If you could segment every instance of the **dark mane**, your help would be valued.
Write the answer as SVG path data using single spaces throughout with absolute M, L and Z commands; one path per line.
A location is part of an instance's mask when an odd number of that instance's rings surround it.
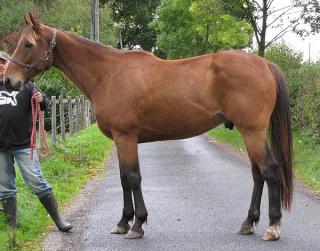
M 120 50 L 113 47 L 109 45 L 105 45 L 103 44 L 90 39 L 79 35 L 76 35 L 72 33 L 61 29 L 55 28 L 56 29 L 73 37 L 89 44 L 92 45 L 104 48 L 110 50 L 111 50 L 118 53 L 139 53 L 146 54 L 154 56 L 155 55 L 151 53 L 143 50 Z M 52 28 L 54 27 L 48 26 Z

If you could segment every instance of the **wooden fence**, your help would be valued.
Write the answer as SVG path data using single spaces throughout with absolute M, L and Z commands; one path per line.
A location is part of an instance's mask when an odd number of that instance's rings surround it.
M 95 122 L 95 117 L 93 108 L 90 101 L 86 100 L 83 96 L 77 97 L 73 99 L 70 97 L 64 98 L 61 94 L 58 99 L 55 95 L 51 97 L 49 113 L 51 113 L 45 118 L 44 112 L 42 115 L 46 124 L 48 124 L 48 120 L 50 120 L 51 128 L 49 132 L 51 133 L 52 144 L 56 146 L 59 141 L 65 141 L 66 136 L 70 136 L 73 134 Z M 40 144 L 43 147 L 42 139 Z

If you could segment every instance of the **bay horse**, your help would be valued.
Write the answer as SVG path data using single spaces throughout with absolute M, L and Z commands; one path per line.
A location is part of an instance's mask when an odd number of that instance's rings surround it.
M 234 124 L 243 136 L 251 163 L 254 184 L 251 203 L 247 216 L 240 229 L 239 234 L 253 234 L 255 225 L 259 222 L 261 197 L 265 180 L 268 186 L 269 202 L 269 217 L 270 223 L 263 237 L 264 240 L 276 240 L 280 237 L 281 209 L 290 209 L 292 201 L 293 185 L 292 154 L 292 139 L 290 105 L 284 75 L 277 66 L 260 57 L 237 51 L 225 51 L 212 54 L 177 60 L 162 60 L 150 53 L 142 51 L 121 51 L 46 25 L 39 22 L 30 12 L 30 18 L 25 17 L 25 27 L 4 77 L 5 84 L 14 89 L 21 88 L 26 80 L 53 66 L 61 70 L 89 99 L 93 105 L 98 126 L 102 133 L 114 141 L 119 159 L 120 176 L 123 193 L 123 207 L 122 216 L 112 233 L 117 234 L 126 234 L 126 238 L 140 238 L 145 234 L 142 226 L 146 221 L 148 216 L 141 188 L 141 175 L 139 165 L 137 144 L 165 140 L 183 139 L 201 134 L 223 123 L 230 126 Z M 271 136 L 271 148 L 267 142 L 269 127 Z M 135 220 L 131 228 L 129 223 L 135 216 Z

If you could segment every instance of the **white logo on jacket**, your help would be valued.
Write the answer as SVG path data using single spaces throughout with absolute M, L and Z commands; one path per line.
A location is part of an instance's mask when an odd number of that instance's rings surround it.
M 17 104 L 16 95 L 20 92 L 14 91 L 12 92 L 0 91 L 0 105 L 6 105 L 11 104 L 12 106 L 16 106 Z

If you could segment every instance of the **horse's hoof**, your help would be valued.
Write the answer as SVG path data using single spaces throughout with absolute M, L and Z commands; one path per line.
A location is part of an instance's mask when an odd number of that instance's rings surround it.
M 130 229 L 128 233 L 125 237 L 127 239 L 136 239 L 141 238 L 144 234 L 144 232 L 141 228 L 142 232 L 138 232 L 131 229 Z
M 241 227 L 239 231 L 238 232 L 239 234 L 244 235 L 249 235 L 254 234 L 254 226 L 246 225 L 241 225 Z
M 275 241 L 279 239 L 280 237 L 280 225 L 272 225 L 274 226 L 269 226 L 262 238 L 262 240 L 267 241 Z
M 127 233 L 129 229 L 127 229 L 123 227 L 117 225 L 112 231 L 111 234 L 125 234 Z

